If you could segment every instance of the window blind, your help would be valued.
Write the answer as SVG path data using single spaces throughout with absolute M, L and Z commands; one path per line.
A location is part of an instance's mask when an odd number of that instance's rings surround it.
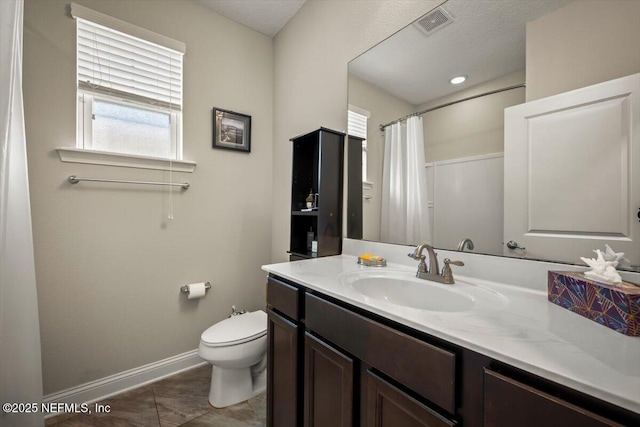
M 130 100 L 177 110 L 182 109 L 182 87 L 183 53 L 165 47 L 77 17 L 77 69 L 78 87 L 91 92 L 120 97 Z
M 367 137 L 367 116 L 357 113 L 353 111 L 349 110 L 348 113 L 348 134 L 366 139 Z

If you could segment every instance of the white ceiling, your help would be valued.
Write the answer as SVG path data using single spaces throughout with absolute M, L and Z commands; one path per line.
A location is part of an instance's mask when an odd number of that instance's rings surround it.
M 427 36 L 412 24 L 350 62 L 349 72 L 414 105 L 419 105 L 427 102 L 525 68 L 525 24 L 567 4 L 571 0 L 448 0 L 442 7 L 453 15 L 455 21 Z M 449 85 L 449 79 L 459 75 L 469 75 L 467 82 L 457 86 Z
M 280 30 L 296 13 L 306 0 L 194 0 L 198 3 L 236 22 L 244 25 L 271 37 L 275 36 Z

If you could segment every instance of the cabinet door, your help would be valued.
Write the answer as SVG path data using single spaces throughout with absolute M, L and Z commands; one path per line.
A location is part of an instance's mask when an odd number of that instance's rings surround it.
M 268 339 L 267 398 L 267 410 L 268 426 L 273 427 L 296 427 L 298 422 L 298 390 L 299 386 L 298 369 L 298 346 L 299 326 L 285 319 L 269 309 L 268 314 Z
M 387 382 L 370 371 L 367 371 L 363 383 L 364 393 L 366 397 L 366 418 L 363 424 L 367 427 L 446 427 L 454 426 L 455 422 L 448 420 Z
M 348 352 L 358 359 L 371 366 L 450 413 L 455 413 L 456 409 L 456 354 L 422 341 L 313 295 L 305 293 L 305 325 L 309 329 Z
M 484 380 L 484 427 L 505 427 L 510 426 L 527 427 L 554 427 L 589 427 L 620 426 L 618 424 L 529 386 L 497 373 L 485 369 Z
M 318 256 L 336 255 L 341 253 L 342 235 L 343 169 L 343 136 L 322 130 L 320 137 L 320 167 L 318 213 L 318 227 L 317 231 L 318 245 Z
M 307 333 L 305 337 L 305 398 L 304 411 L 305 427 L 347 427 L 353 425 L 353 409 L 354 403 L 353 384 L 354 372 L 352 359 L 337 350 L 322 342 Z

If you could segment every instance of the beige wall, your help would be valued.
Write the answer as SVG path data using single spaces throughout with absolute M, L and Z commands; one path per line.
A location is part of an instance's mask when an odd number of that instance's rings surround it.
M 168 172 L 59 162 L 55 147 L 75 145 L 75 21 L 67 14 L 68 0 L 29 0 L 25 1 L 24 84 L 27 138 L 41 331 L 45 395 L 194 349 L 203 330 L 229 314 L 231 305 L 253 310 L 264 307 L 265 273 L 259 268 L 270 261 L 271 240 L 273 65 L 273 40 L 188 1 L 77 1 L 83 5 L 186 43 L 184 90 L 184 158 L 199 163 L 194 174 L 174 173 L 174 180 L 191 182 L 190 190 L 174 192 L 174 221 L 167 221 L 168 190 L 153 187 L 82 183 L 72 187 L 64 181 L 68 175 L 122 179 L 168 180 Z M 252 154 L 211 149 L 211 108 L 215 106 L 252 115 Z M 214 286 L 203 300 L 188 301 L 178 290 L 182 284 L 209 280 Z
M 527 84 L 526 99 L 530 101 L 605 81 L 640 72 L 640 0 L 577 0 L 552 13 L 527 24 L 527 41 L 526 64 Z
M 525 89 L 519 88 L 471 100 L 433 111 L 423 115 L 425 146 L 425 157 L 427 162 L 432 162 L 499 152 L 504 151 L 504 109 L 525 102 L 524 95 Z M 439 105 L 506 87 L 525 83 L 524 69 L 495 79 L 490 81 L 459 92 L 453 95 L 435 100 L 417 107 L 416 111 L 422 111 Z
M 349 104 L 368 110 L 370 114 L 367 131 L 367 181 L 373 184 L 371 191 L 367 191 L 373 198 L 363 201 L 363 239 L 379 241 L 380 231 L 380 212 L 381 188 L 384 147 L 384 133 L 379 130 L 379 125 L 387 123 L 416 111 L 415 106 L 383 91 L 368 82 L 350 74 L 348 78 L 348 98 Z
M 288 24 L 274 37 L 274 167 L 272 247 L 272 260 L 277 261 L 286 261 L 289 242 L 289 233 L 291 170 L 291 145 L 288 138 L 311 131 L 321 126 L 346 131 L 347 109 L 347 62 L 443 2 L 435 0 L 374 0 L 338 1 L 308 0 Z
M 510 91 L 499 93 L 443 108 L 423 115 L 425 143 L 425 156 L 427 162 L 432 162 L 499 152 L 504 150 L 504 109 L 524 102 L 524 89 L 515 89 Z M 377 129 L 379 124 L 386 123 L 414 112 L 493 90 L 523 83 L 525 79 L 523 70 L 493 80 L 419 106 L 414 106 L 383 91 L 375 86 L 349 74 L 349 103 L 368 110 L 371 114 L 368 132 L 368 180 L 374 183 L 372 199 L 363 201 L 363 238 L 367 240 L 379 240 L 380 201 L 382 170 L 384 147 L 384 134 Z

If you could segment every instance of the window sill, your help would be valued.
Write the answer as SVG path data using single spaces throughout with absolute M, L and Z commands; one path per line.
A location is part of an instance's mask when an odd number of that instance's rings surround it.
M 175 172 L 180 172 L 193 173 L 196 167 L 196 162 L 181 160 L 170 160 L 162 158 L 123 154 L 73 148 L 63 147 L 56 149 L 60 158 L 60 161 L 65 162 L 102 165 L 147 169 L 162 170 L 171 170 Z

